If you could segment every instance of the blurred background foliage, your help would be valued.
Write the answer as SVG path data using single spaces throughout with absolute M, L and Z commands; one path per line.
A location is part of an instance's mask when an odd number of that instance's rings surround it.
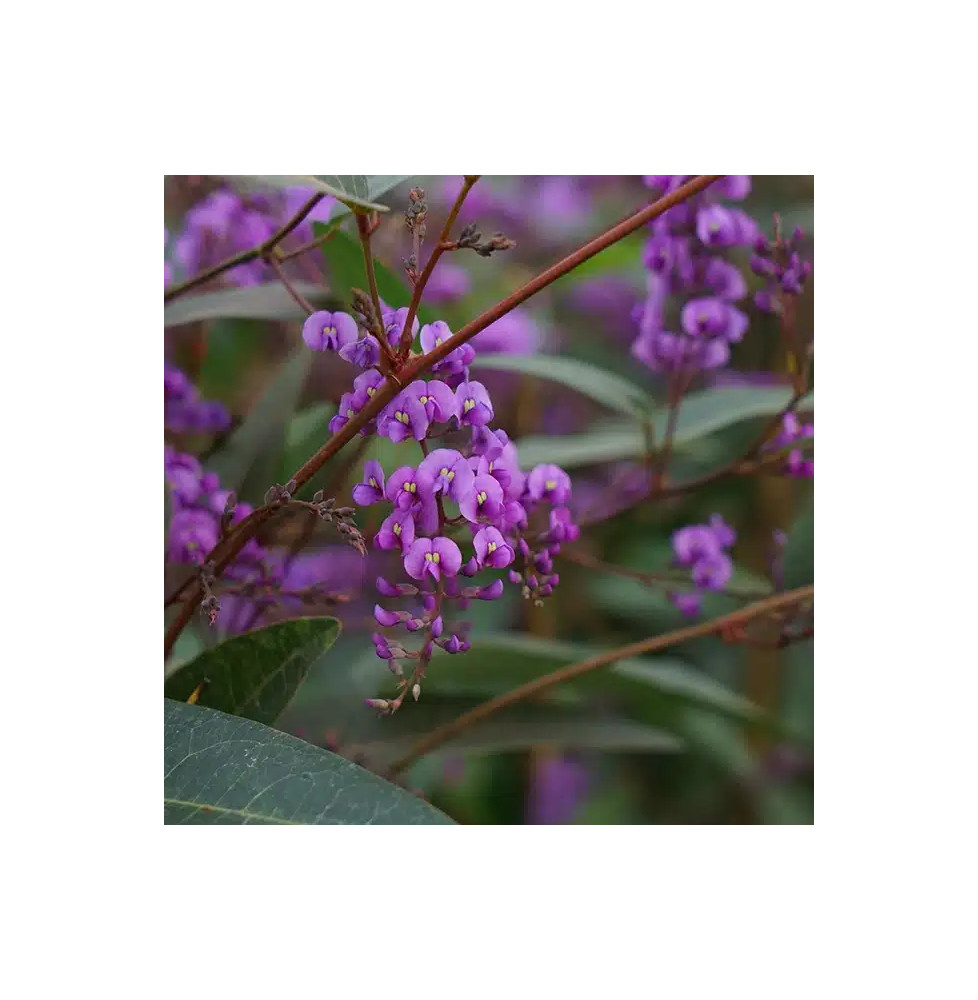
M 461 823 L 811 823 L 813 819 L 813 639 L 775 650 L 727 643 L 713 637 L 685 643 L 660 656 L 621 662 L 498 715 L 413 765 L 406 782 Z M 474 705 L 568 662 L 678 627 L 686 622 L 661 589 L 560 560 L 561 585 L 543 607 L 533 607 L 509 587 L 502 600 L 471 605 L 473 650 L 462 656 L 435 655 L 420 701 L 385 719 L 365 708 L 362 700 L 391 693 L 390 675 L 371 649 L 373 580 L 390 563 L 373 550 L 363 562 L 324 524 L 282 518 L 260 537 L 264 544 L 322 552 L 339 603 L 263 613 L 260 625 L 299 614 L 334 614 L 344 622 L 339 640 L 316 664 L 276 727 L 353 759 L 378 773 L 416 738 Z M 335 356 L 308 352 L 298 338 L 303 315 L 278 285 L 239 287 L 220 282 L 168 305 L 165 352 L 198 386 L 202 396 L 224 402 L 234 418 L 230 431 L 215 437 L 174 439 L 245 500 L 258 506 L 268 485 L 283 481 L 330 436 L 326 426 L 354 371 Z M 774 531 L 785 531 L 784 587 L 813 581 L 813 480 L 768 476 L 725 478 L 690 495 L 641 504 L 587 526 L 574 548 L 608 563 L 645 572 L 669 567 L 673 531 L 719 512 L 736 530 L 734 591 L 770 593 Z M 444 318 L 454 330 L 583 242 L 649 201 L 640 177 L 559 178 L 483 177 L 458 219 L 516 238 L 517 248 L 489 259 L 459 252 L 442 258 L 467 274 L 469 290 L 448 301 L 423 305 L 421 319 Z M 540 293 L 519 311 L 527 322 L 526 355 L 572 357 L 627 378 L 662 403 L 662 384 L 628 353 L 637 330 L 630 311 L 644 296 L 643 233 L 628 237 Z M 565 461 L 574 481 L 576 515 L 597 511 L 622 473 L 621 414 L 548 378 L 489 368 L 478 370 L 494 397 L 497 424 L 520 443 L 523 468 L 543 460 Z M 381 269 L 381 296 L 392 306 L 406 305 L 410 294 L 401 263 L 411 250 L 402 216 L 411 184 L 429 191 L 429 249 L 460 183 L 460 178 L 416 177 L 388 191 L 374 247 Z M 775 320 L 747 304 L 751 327 L 726 369 L 702 376 L 693 391 L 726 385 L 741 388 L 748 398 L 784 381 L 785 359 Z M 360 248 L 349 222 L 322 248 L 301 257 L 303 287 L 316 306 L 348 308 L 350 287 L 366 287 Z M 786 229 L 804 227 L 806 259 L 813 260 L 813 177 L 756 177 L 744 206 L 770 235 L 775 211 Z M 680 481 L 721 466 L 742 452 L 767 420 L 762 414 L 694 434 L 676 450 L 669 480 Z M 376 456 L 388 471 L 408 461 L 390 440 L 354 440 L 299 494 L 307 498 L 318 488 L 347 504 L 365 459 Z M 168 231 L 178 235 L 188 210 L 227 181 L 217 177 L 166 177 L 164 210 Z M 169 670 L 251 621 L 210 629 L 198 616 L 179 639 Z M 707 594 L 703 614 L 708 618 L 743 605 L 739 595 Z M 808 343 L 813 336 L 813 280 L 800 300 L 799 327 Z M 358 523 L 369 540 L 379 520 L 372 507 L 358 512 Z M 187 568 L 167 566 L 167 592 Z

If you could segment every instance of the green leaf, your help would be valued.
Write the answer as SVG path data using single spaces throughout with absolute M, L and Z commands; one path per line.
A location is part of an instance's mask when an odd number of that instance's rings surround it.
M 305 319 L 306 313 L 292 298 L 283 286 L 277 282 L 251 286 L 231 288 L 180 297 L 164 305 L 164 325 L 168 327 L 224 317 L 270 320 L 288 320 Z M 293 287 L 312 305 L 328 306 L 333 300 L 332 293 L 322 286 L 304 282 L 294 282 Z
M 503 371 L 513 371 L 558 382 L 581 393 L 610 408 L 641 419 L 647 417 L 651 404 L 645 390 L 626 379 L 574 358 L 551 355 L 520 356 L 497 354 L 483 354 L 476 357 L 472 367 Z
M 785 387 L 721 387 L 690 394 L 684 399 L 680 409 L 673 441 L 676 452 L 708 435 L 745 420 L 774 415 L 788 403 L 791 397 L 791 390 Z M 642 457 L 646 451 L 645 434 L 632 423 L 613 423 L 609 422 L 585 434 L 553 437 L 537 436 L 526 438 L 518 443 L 521 465 L 527 469 L 542 462 L 552 462 L 567 468 Z M 654 419 L 655 441 L 662 442 L 669 413 L 663 409 L 657 412 Z M 809 394 L 798 408 L 803 410 L 813 408 L 813 394 Z
M 203 683 L 197 704 L 266 724 L 273 723 L 292 699 L 313 663 L 334 644 L 341 627 L 337 619 L 329 617 L 307 617 L 278 623 L 231 638 L 204 652 L 169 676 L 164 685 L 164 696 L 183 702 Z
M 255 722 L 196 705 L 164 699 L 164 822 L 168 824 L 448 824 L 452 820 L 415 796 L 383 780 L 340 757 Z
M 321 248 L 331 279 L 331 287 L 336 297 L 347 303 L 351 301 L 351 289 L 355 287 L 365 291 L 369 289 L 362 248 L 358 238 L 340 229 Z M 379 295 L 389 305 L 396 308 L 407 306 L 410 300 L 410 292 L 405 283 L 375 258 L 374 263 Z M 418 313 L 419 320 L 423 323 L 431 322 L 432 317 L 428 309 L 422 305 Z M 324 235 L 329 227 L 315 222 L 312 229 L 317 237 Z
M 803 586 L 814 582 L 814 499 L 796 521 L 789 534 L 784 553 L 784 584 L 787 589 Z
M 604 650 L 583 644 L 563 642 L 522 634 L 503 634 L 481 639 L 462 657 L 436 653 L 424 684 L 424 691 L 458 693 L 465 691 L 487 695 L 500 693 L 568 664 L 590 658 Z M 554 697 L 567 698 L 569 694 L 582 703 L 588 703 L 597 695 L 612 696 L 624 710 L 641 702 L 649 703 L 649 697 L 698 706 L 743 719 L 755 718 L 759 712 L 750 702 L 697 671 L 677 657 L 629 658 L 556 687 L 551 691 Z
M 285 432 L 299 399 L 311 362 L 312 352 L 301 343 L 283 363 L 269 385 L 251 408 L 243 422 L 232 434 L 225 445 L 207 465 L 219 476 L 222 488 L 235 490 L 240 498 L 261 501 L 265 491 L 275 481 L 279 468 L 279 459 L 285 443 Z
M 387 212 L 389 208 L 373 200 L 408 178 L 410 175 L 397 176 L 393 175 L 243 175 L 233 177 L 234 184 L 242 189 L 285 189 L 293 187 L 303 187 L 332 196 L 354 211 L 370 211 Z

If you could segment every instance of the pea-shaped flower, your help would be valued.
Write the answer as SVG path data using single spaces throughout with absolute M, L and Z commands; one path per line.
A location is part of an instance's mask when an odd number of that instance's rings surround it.
M 512 563 L 515 557 L 514 551 L 497 528 L 489 526 L 483 528 L 476 533 L 473 542 L 479 565 L 494 568 L 502 568 Z
M 404 559 L 405 570 L 413 579 L 422 580 L 426 575 L 430 575 L 436 580 L 441 579 L 443 575 L 451 577 L 457 574 L 461 565 L 461 553 L 455 542 L 445 537 L 416 539 Z
M 480 382 L 463 382 L 457 388 L 455 394 L 457 409 L 457 414 L 460 425 L 479 426 L 487 424 L 492 420 L 494 413 L 491 401 L 485 388 Z
M 355 319 L 343 312 L 317 311 L 308 317 L 303 326 L 302 335 L 304 342 L 312 349 L 318 351 L 339 351 L 343 348 L 356 342 L 358 337 L 358 331 Z

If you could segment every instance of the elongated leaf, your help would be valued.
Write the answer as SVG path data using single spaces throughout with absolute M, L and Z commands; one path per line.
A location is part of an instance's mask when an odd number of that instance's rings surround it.
M 164 305 L 164 325 L 168 327 L 199 321 L 221 318 L 246 318 L 268 320 L 287 320 L 304 319 L 306 314 L 279 282 L 225 289 L 181 297 Z M 293 287 L 314 306 L 328 307 L 333 300 L 332 293 L 322 286 L 304 282 L 294 282 Z
M 166 697 L 185 702 L 199 686 L 203 685 L 195 703 L 266 724 L 273 723 L 292 699 L 314 661 L 334 644 L 341 627 L 337 619 L 329 617 L 308 617 L 278 623 L 231 638 L 204 652 L 175 672 L 165 681 L 164 692 Z
M 590 658 L 603 650 L 583 644 L 562 642 L 523 634 L 502 634 L 480 639 L 463 657 L 437 653 L 433 660 L 423 687 L 431 692 L 497 694 L 565 665 Z M 692 704 L 743 719 L 755 718 L 759 712 L 750 702 L 697 671 L 678 658 L 652 657 L 623 660 L 552 689 L 555 697 L 590 700 L 596 694 L 610 694 L 621 701 L 622 707 L 651 692 L 682 703 Z
M 796 521 L 789 534 L 784 553 L 784 586 L 789 589 L 812 583 L 814 579 L 814 503 L 812 502 Z
M 503 713 L 459 734 L 445 746 L 451 751 L 469 750 L 490 753 L 508 752 L 543 745 L 568 749 L 648 753 L 674 753 L 682 750 L 683 744 L 680 738 L 663 730 L 624 718 L 589 718 L 581 714 L 537 706 L 522 718 L 512 718 Z M 447 701 L 438 707 L 444 711 L 404 714 L 409 727 L 375 742 L 358 743 L 351 746 L 351 751 L 363 753 L 367 760 L 385 762 L 404 752 L 419 738 L 436 725 L 454 718 L 471 705 Z
M 387 212 L 388 207 L 373 201 L 410 176 L 378 175 L 243 175 L 232 178 L 234 184 L 243 190 L 264 188 L 279 189 L 301 187 L 332 196 L 354 211 L 372 211 Z
M 721 387 L 691 394 L 685 398 L 680 409 L 673 441 L 677 451 L 699 439 L 741 421 L 775 414 L 787 404 L 791 397 L 790 389 L 782 387 Z M 642 430 L 631 423 L 604 424 L 587 434 L 558 437 L 529 437 L 518 443 L 521 464 L 527 468 L 542 462 L 553 462 L 566 468 L 641 457 L 645 454 L 646 442 Z M 654 417 L 655 440 L 662 441 L 669 414 L 660 410 Z M 814 406 L 813 394 L 809 394 L 798 409 L 809 410 Z
M 284 447 L 285 433 L 298 401 L 311 363 L 312 352 L 301 343 L 283 363 L 271 382 L 225 445 L 207 465 L 218 474 L 223 488 L 236 490 L 241 499 L 260 501 L 265 491 L 275 481 L 279 466 L 279 458 Z
M 449 818 L 415 796 L 383 780 L 340 757 L 255 722 L 196 705 L 164 699 L 164 822 L 168 824 L 450 824 Z
M 645 390 L 624 378 L 574 358 L 551 355 L 520 356 L 496 354 L 483 354 L 477 356 L 473 364 L 474 368 L 504 371 L 513 371 L 558 382 L 583 394 L 610 408 L 638 418 L 646 417 L 650 409 L 649 399 Z

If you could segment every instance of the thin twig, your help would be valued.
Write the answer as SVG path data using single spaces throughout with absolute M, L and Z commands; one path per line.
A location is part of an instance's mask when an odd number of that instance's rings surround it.
M 284 272 L 281 265 L 271 253 L 265 258 L 275 271 L 279 279 L 293 299 L 308 315 L 312 315 L 316 310 L 294 287 Z
M 740 610 L 708 621 L 634 643 L 556 670 L 482 704 L 460 716 L 451 722 L 437 728 L 418 741 L 411 749 L 391 765 L 391 772 L 399 773 L 423 756 L 476 723 L 502 709 L 539 694 L 550 688 L 626 658 L 659 651 L 696 638 L 707 636 L 814 598 L 814 584 L 784 593 L 774 595 Z
M 325 195 L 321 193 L 310 197 L 292 218 L 267 240 L 255 248 L 235 255 L 216 265 L 177 285 L 165 290 L 164 295 L 164 303 L 168 302 L 236 266 L 267 255 L 304 220 Z
M 667 571 L 642 571 L 605 562 L 581 551 L 563 548 L 557 557 L 595 571 L 634 580 L 648 587 L 664 587 L 691 586 L 690 574 L 681 570 Z M 757 600 L 771 594 L 771 589 L 760 591 L 755 588 L 726 587 L 721 593 L 729 597 L 750 600 Z
M 399 355 L 402 360 L 408 356 L 413 340 L 412 330 L 414 319 L 417 313 L 425 287 L 436 264 L 444 250 L 442 245 L 448 241 L 452 227 L 470 190 L 479 179 L 479 175 L 465 176 L 463 185 L 447 218 L 438 241 L 415 284 L 404 327 L 401 336 Z

